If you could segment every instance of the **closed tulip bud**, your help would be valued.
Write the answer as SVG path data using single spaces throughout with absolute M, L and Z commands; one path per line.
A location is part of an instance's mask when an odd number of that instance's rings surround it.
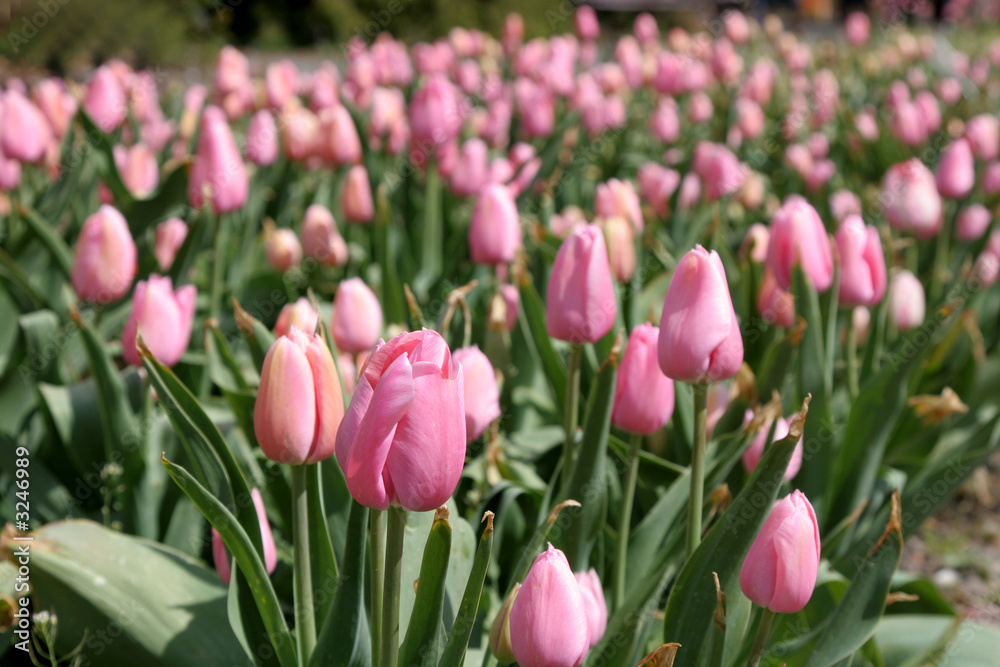
M 510 625 L 510 614 L 511 608 L 521 588 L 521 583 L 515 583 L 502 605 L 491 627 L 489 637 L 489 644 L 491 652 L 501 665 L 508 665 L 516 661 L 511 644 Z
M 683 211 L 689 209 L 697 203 L 701 196 L 701 180 L 695 172 L 687 172 L 681 181 L 677 202 L 678 209 Z
M 1000 121 L 994 116 L 990 114 L 981 114 L 971 118 L 966 124 L 966 131 L 965 135 L 969 142 L 972 151 L 976 158 L 986 161 L 995 160 L 1000 154 Z
M 979 281 L 983 287 L 987 288 L 995 284 L 1000 276 L 1000 230 L 993 232 L 990 237 L 985 248 L 977 259 L 972 269 L 972 274 L 973 278 Z
M 933 93 L 927 90 L 922 90 L 914 97 L 914 104 L 920 114 L 925 130 L 928 135 L 939 130 L 942 122 L 940 105 L 937 99 Z
M 265 79 L 265 88 L 268 105 L 271 109 L 281 110 L 295 98 L 298 86 L 298 73 L 296 65 L 291 61 L 286 59 L 271 63 L 266 70 Z
M 0 192 L 11 191 L 17 189 L 21 181 L 21 163 L 13 159 L 9 159 L 5 156 L 0 147 Z M 9 215 L 9 211 L 0 212 L 4 216 Z
M 309 335 L 315 335 L 319 320 L 319 316 L 308 299 L 303 297 L 296 301 L 285 305 L 280 312 L 274 327 L 274 335 L 278 337 L 289 335 L 293 327 Z
M 889 290 L 889 317 L 898 330 L 905 331 L 912 329 L 918 326 L 924 321 L 926 302 L 924 289 L 920 281 L 910 272 L 905 270 L 900 272 L 892 279 Z
M 277 564 L 277 553 L 275 543 L 261 493 L 256 487 L 251 490 L 251 495 L 259 523 L 264 552 L 264 561 L 266 570 L 269 574 L 273 572 Z M 213 560 L 218 573 L 222 581 L 228 585 L 231 578 L 230 556 L 217 530 L 212 528 L 212 542 Z
M 465 415 L 467 442 L 472 442 L 481 436 L 493 421 L 500 417 L 499 392 L 494 368 L 484 353 L 476 346 L 458 349 L 454 352 L 453 359 L 461 365 L 464 378 L 464 391 Z
M 919 160 L 915 158 L 894 165 L 887 171 L 882 184 L 882 201 L 885 207 L 886 216 L 893 227 L 903 231 L 908 231 L 918 238 L 925 239 L 935 236 L 941 229 L 943 222 L 942 199 L 937 189 L 933 173 Z
M 291 160 L 298 161 L 304 161 L 316 154 L 319 137 L 319 120 L 313 112 L 304 108 L 294 108 L 285 113 L 282 129 L 282 137 L 286 156 Z
M 762 424 L 748 447 L 742 455 L 742 461 L 745 469 L 749 475 L 755 470 L 763 454 L 773 424 L 774 430 L 773 442 L 777 442 L 788 436 L 789 430 L 789 422 L 782 417 L 778 417 L 776 425 L 772 419 L 768 419 Z M 794 479 L 801 467 L 803 452 L 803 441 L 801 437 L 797 443 L 783 478 L 786 482 Z M 752 423 L 754 412 L 748 409 L 745 414 L 743 423 L 745 427 Z
M 240 210 L 246 201 L 248 184 L 245 167 L 224 113 L 219 107 L 209 106 L 203 113 L 197 149 L 190 177 L 189 196 L 192 205 L 200 209 L 208 201 L 217 214 Z
M 286 228 L 277 228 L 266 232 L 265 248 L 268 261 L 274 270 L 282 273 L 297 265 L 301 261 L 303 252 L 299 240 L 294 231 Z
M 959 138 L 946 148 L 936 169 L 936 182 L 939 193 L 944 197 L 952 199 L 960 199 L 966 197 L 972 190 L 975 184 L 975 165 L 971 149 L 967 140 L 963 138 Z
M 359 278 L 352 278 L 339 283 L 334 299 L 331 332 L 338 349 L 355 354 L 369 350 L 378 342 L 382 330 L 383 316 L 376 294 Z
M 590 647 L 589 625 L 583 594 L 563 552 L 550 545 L 547 550 L 537 557 L 531 567 L 511 608 L 510 617 L 510 637 L 514 656 L 519 664 L 537 667 L 576 667 L 581 664 Z
M 841 222 L 850 215 L 861 215 L 862 209 L 860 198 L 855 194 L 848 190 L 838 190 L 830 195 L 829 202 L 830 208 L 834 218 L 839 222 Z
M 674 409 L 675 395 L 673 381 L 662 373 L 656 360 L 659 335 L 659 329 L 651 324 L 645 323 L 634 328 L 630 334 L 617 376 L 615 397 L 611 419 L 614 425 L 629 432 L 646 435 L 659 430 L 670 420 Z
M 489 179 L 488 146 L 481 138 L 471 138 L 463 144 L 450 180 L 451 189 L 456 195 L 465 196 L 478 194 Z
M 600 36 L 600 27 L 595 10 L 590 5 L 581 5 L 576 10 L 574 16 L 574 21 L 577 34 L 582 41 L 594 41 Z
M 585 572 L 580 572 L 575 575 L 582 594 L 587 618 L 590 642 L 590 647 L 596 646 L 605 633 L 608 619 L 608 612 L 603 589 L 601 582 L 595 570 L 592 568 Z
M 65 133 L 77 109 L 77 101 L 67 90 L 64 82 L 56 77 L 43 80 L 36 84 L 32 91 L 32 100 L 47 119 L 56 138 L 61 138 Z
M 247 128 L 246 141 L 246 156 L 249 161 L 259 166 L 267 166 L 275 162 L 278 156 L 279 148 L 277 130 L 273 115 L 267 110 L 259 110 L 251 119 Z
M 340 266 L 346 263 L 348 259 L 348 247 L 338 230 L 332 213 L 325 207 L 319 204 L 313 204 L 306 210 L 301 233 L 303 250 L 306 256 L 316 259 L 329 266 Z
M 642 231 L 645 226 L 638 195 L 630 182 L 611 179 L 607 182 L 598 184 L 595 193 L 595 212 L 598 217 L 607 218 L 618 216 L 630 222 L 638 231 Z
M 746 596 L 754 603 L 778 613 L 796 613 L 808 603 L 815 587 L 818 571 L 821 546 L 817 520 L 813 508 L 805 495 L 796 490 L 774 506 L 744 560 L 740 573 L 740 586 Z
M 709 252 L 699 245 L 683 256 L 677 266 L 667 292 L 661 316 L 658 349 L 659 364 L 665 375 L 673 380 L 694 383 L 709 383 L 730 378 L 739 370 L 743 360 L 743 341 L 731 299 L 724 267 L 716 251 Z
M 555 259 L 549 279 L 547 291 L 546 327 L 549 334 L 555 338 L 573 343 L 595 342 L 604 336 L 614 324 L 617 308 L 609 261 L 603 234 L 597 226 L 587 225 L 576 230 L 562 243 Z
M 358 223 L 370 223 L 374 217 L 374 207 L 368 173 L 363 165 L 355 165 L 348 171 L 341 197 L 341 204 L 345 219 L 349 222 Z
M 48 122 L 40 110 L 22 93 L 15 90 L 8 90 L 2 96 L 2 103 L 0 103 L 0 149 L 6 157 L 26 163 L 33 163 L 41 160 L 52 140 L 52 133 Z
M 755 263 L 762 264 L 766 261 L 767 249 L 769 244 L 770 232 L 769 228 L 762 223 L 757 222 L 751 225 L 748 229 L 740 248 L 740 255 L 741 259 L 748 256 L 751 261 Z
M 887 281 L 884 253 L 877 229 L 872 226 L 866 226 L 859 216 L 851 215 L 842 222 L 835 237 L 841 264 L 841 276 L 839 300 L 843 305 L 854 306 L 859 305 L 872 306 L 880 302 L 885 293 Z
M 794 298 L 791 293 L 779 286 L 771 269 L 765 269 L 758 295 L 757 302 L 758 311 L 766 322 L 788 329 L 792 328 L 795 322 L 795 311 Z
M 128 149 L 125 154 L 123 167 L 121 171 L 121 178 L 126 187 L 133 196 L 138 199 L 143 199 L 149 196 L 156 188 L 159 183 L 159 169 L 154 152 L 149 147 L 142 143 L 137 143 Z
M 957 219 L 956 232 L 958 239 L 964 242 L 969 242 L 981 238 L 988 228 L 992 220 L 991 212 L 984 206 L 977 203 L 964 208 L 959 213 Z
M 704 91 L 698 91 L 691 95 L 688 108 L 688 118 L 695 124 L 702 124 L 708 122 L 713 117 L 714 109 L 711 99 Z
M 171 218 L 157 225 L 155 236 L 154 254 L 162 271 L 168 271 L 172 265 L 177 254 L 188 234 L 188 226 L 184 221 L 178 218 Z
M 982 178 L 982 186 L 984 194 L 988 195 L 992 195 L 1000 193 L 1000 162 L 992 162 L 986 166 Z
M 329 163 L 337 166 L 359 164 L 362 158 L 362 148 L 357 128 L 347 108 L 343 104 L 320 110 L 318 117 L 320 125 L 318 143 L 318 151 L 320 156 Z
M 403 333 L 386 343 L 380 341 L 366 362 L 337 438 L 336 452 L 348 488 L 355 500 L 368 507 L 385 510 L 392 505 L 410 511 L 427 511 L 440 506 L 454 493 L 463 470 L 466 448 L 466 432 L 463 373 L 460 365 L 452 358 L 446 342 L 437 332 L 424 330 L 419 332 Z
M 87 218 L 83 225 L 75 247 L 71 281 L 75 291 L 82 300 L 93 303 L 106 304 L 115 301 L 128 293 L 137 272 L 137 251 L 127 223 L 122 215 L 111 206 L 102 205 L 97 212 Z
M 864 11 L 854 11 L 847 15 L 845 22 L 845 32 L 848 42 L 855 46 L 862 46 L 868 42 L 870 36 L 871 24 L 869 17 Z
M 238 92 L 249 82 L 249 62 L 246 56 L 234 47 L 226 45 L 221 49 L 217 61 L 214 82 L 216 90 L 223 94 Z
M 337 435 L 344 413 L 342 393 L 335 363 L 329 349 L 320 337 L 304 333 L 293 326 L 288 334 L 280 337 L 273 343 L 264 360 L 258 392 L 253 412 L 255 434 L 263 452 L 273 461 L 295 465 L 325 460 L 333 454 Z
M 526 137 L 531 138 L 547 137 L 552 133 L 555 122 L 555 102 L 552 92 L 544 86 L 526 79 L 518 79 L 515 84 L 515 96 L 522 126 Z
M 520 303 L 520 293 L 516 286 L 509 284 L 503 284 L 500 292 L 504 307 L 504 316 L 503 320 L 504 328 L 508 331 L 512 331 L 517 321 Z
M 122 351 L 125 362 L 141 367 L 141 361 L 136 345 L 136 333 L 140 333 L 148 349 L 159 362 L 167 366 L 174 366 L 181 358 L 189 345 L 195 309 L 196 291 L 195 285 L 187 285 L 174 290 L 171 278 L 152 274 L 148 279 L 137 283 L 132 298 L 132 309 L 122 332 Z
M 432 147 L 444 144 L 454 139 L 461 129 L 463 117 L 459 109 L 458 93 L 451 82 L 443 74 L 434 74 L 415 92 L 409 108 L 411 138 L 415 145 L 423 147 Z
M 679 137 L 681 124 L 677 102 L 671 97 L 663 97 L 649 119 L 649 128 L 652 134 L 665 143 L 674 143 Z
M 83 108 L 101 131 L 107 133 L 112 132 L 122 125 L 127 116 L 128 105 L 124 88 L 109 66 L 98 67 L 88 85 L 86 94 L 82 104 Z
M 656 20 L 654 16 L 647 12 L 642 12 L 636 18 L 634 24 L 634 33 L 637 39 L 644 44 L 650 44 L 658 42 L 660 38 L 660 31 Z
M 609 262 L 613 275 L 622 284 L 630 282 L 635 272 L 637 261 L 635 243 L 635 232 L 631 223 L 619 216 L 614 216 L 601 221 L 609 256 Z
M 892 123 L 894 132 L 899 140 L 911 147 L 919 146 L 927 140 L 927 129 L 919 108 L 913 101 L 904 100 L 899 102 L 893 111 Z
M 812 285 L 820 292 L 830 289 L 833 279 L 833 258 L 831 245 L 824 226 L 815 209 L 803 198 L 797 195 L 791 195 L 772 217 L 767 259 L 767 265 L 774 273 L 779 286 L 787 290 L 791 287 L 793 266 L 799 264 Z
M 508 187 L 494 183 L 483 188 L 479 196 L 472 218 L 469 230 L 469 245 L 471 258 L 474 262 L 484 264 L 507 264 L 513 261 L 522 243 L 520 221 L 515 200 Z

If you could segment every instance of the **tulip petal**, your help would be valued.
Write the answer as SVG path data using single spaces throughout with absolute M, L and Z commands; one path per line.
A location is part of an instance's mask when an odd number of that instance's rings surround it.
M 302 350 L 286 336 L 277 340 L 268 352 L 261 375 L 260 387 L 254 408 L 254 428 L 257 439 L 268 458 L 274 461 L 290 464 L 302 464 L 310 452 L 315 432 L 316 418 L 313 375 L 306 357 Z
M 337 433 L 344 416 L 343 398 L 342 389 L 333 357 L 324 341 L 317 336 L 306 346 L 306 355 L 314 378 L 315 394 L 315 406 L 317 418 L 317 428 L 314 436 L 313 447 L 306 462 L 311 463 L 327 459 L 334 451 Z

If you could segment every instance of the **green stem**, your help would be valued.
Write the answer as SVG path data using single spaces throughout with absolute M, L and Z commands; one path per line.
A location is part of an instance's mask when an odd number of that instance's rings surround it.
M 308 470 L 306 465 L 297 465 L 291 467 L 293 500 L 293 566 L 294 610 L 299 660 L 301 666 L 307 664 L 316 644 L 316 633 L 311 574 L 308 493 Z
M 406 512 L 401 507 L 390 507 L 388 511 L 386 538 L 383 617 L 381 663 L 382 667 L 397 667 L 399 643 L 399 603 L 403 546 L 406 518 Z
M 857 355 L 857 333 L 852 312 L 848 323 L 846 358 L 848 385 L 850 396 L 853 401 L 858 396 L 859 390 Z
M 625 599 L 625 573 L 631 518 L 639 464 L 638 456 L 643 438 L 640 434 L 631 434 L 628 465 L 623 493 L 622 504 L 619 520 L 619 528 L 614 575 L 614 591 L 613 606 L 615 610 L 620 609 Z
M 575 435 L 579 405 L 580 381 L 580 375 L 583 347 L 581 343 L 572 343 L 570 349 L 567 376 L 567 387 L 564 416 L 564 429 L 565 437 L 562 475 L 564 491 L 571 477 L 575 455 Z
M 687 555 L 689 559 L 700 544 L 702 526 L 702 511 L 703 499 L 706 437 L 707 397 L 708 384 L 693 384 L 694 402 L 694 438 L 691 469 L 691 485 L 688 512 L 687 539 Z
M 758 667 L 761 661 L 772 624 L 776 614 L 768 608 L 764 608 L 762 614 L 760 622 L 752 647 L 750 658 L 748 663 L 748 667 Z
M 927 303 L 932 306 L 936 305 L 941 296 L 944 278 L 944 274 L 947 269 L 949 248 L 949 238 L 951 233 L 951 229 L 954 225 L 954 218 L 953 223 L 950 227 L 944 229 L 935 239 L 935 252 L 933 270 Z M 959 209 L 956 209 L 956 218 L 957 214 Z
M 226 216 L 218 216 L 216 219 L 211 286 L 210 291 L 210 317 L 218 319 L 221 312 L 222 294 L 224 283 L 224 275 L 226 264 L 226 252 L 228 241 L 228 222 Z
M 384 512 L 373 508 L 370 512 L 370 531 L 369 535 L 371 564 L 370 570 L 371 582 L 371 638 L 372 666 L 376 667 L 381 664 L 383 604 L 383 585 L 385 549 Z

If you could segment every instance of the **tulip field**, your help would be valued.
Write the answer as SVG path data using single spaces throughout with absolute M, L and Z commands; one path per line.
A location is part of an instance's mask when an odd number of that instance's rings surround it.
M 1000 91 L 1000 32 L 988 25 L 942 28 L 856 12 L 821 39 L 796 35 L 774 14 L 758 21 L 732 9 L 692 30 L 641 13 L 630 30 L 607 30 L 590 7 L 564 3 L 560 35 L 532 37 L 513 13 L 496 36 L 459 27 L 432 43 L 358 36 L 313 69 L 287 59 L 261 63 L 230 45 L 219 50 L 204 85 L 113 58 L 82 78 L 5 77 L 0 85 L 0 663 L 14 665 L 465 667 L 670 667 L 996 667 L 1000 645 L 1000 590 L 980 609 L 959 608 L 925 573 L 902 570 L 908 539 L 940 513 L 1000 447 Z

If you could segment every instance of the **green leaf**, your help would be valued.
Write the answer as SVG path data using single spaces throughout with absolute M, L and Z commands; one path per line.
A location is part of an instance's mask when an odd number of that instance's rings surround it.
M 73 256 L 65 241 L 57 234 L 53 225 L 36 211 L 28 206 L 22 206 L 20 213 L 20 219 L 25 222 L 27 227 L 46 249 L 65 278 L 69 278 L 72 272 Z
M 66 339 L 65 334 L 60 331 L 60 319 L 52 310 L 39 310 L 19 316 L 17 321 L 24 347 L 24 359 L 18 366 L 17 373 L 26 386 L 39 381 L 51 382 L 61 384 L 59 374 L 59 356 Z
M 308 518 L 310 535 L 310 555 L 314 602 L 328 598 L 339 576 L 338 567 L 331 540 L 324 504 L 323 490 L 321 484 L 321 466 L 337 465 L 334 459 L 310 464 L 307 468 L 307 498 L 309 514 Z M 316 625 L 321 627 L 325 619 L 328 607 L 317 604 L 315 609 Z
M 191 161 L 188 159 L 179 163 L 162 178 L 157 190 L 149 198 L 133 201 L 123 212 L 134 236 L 138 237 L 155 224 L 174 215 L 179 215 L 183 212 L 188 200 L 188 186 Z
M 85 138 L 93 146 L 94 150 L 90 152 L 97 171 L 101 179 L 109 189 L 114 199 L 117 209 L 124 213 L 131 205 L 134 200 L 123 181 L 115 163 L 111 139 L 98 127 L 81 106 L 77 114 L 77 119 L 81 124 Z
M 954 617 L 944 616 L 906 614 L 884 616 L 878 626 L 875 635 L 887 664 L 902 667 L 923 667 L 927 665 L 938 667 L 990 667 L 996 664 L 997 648 L 1000 644 L 1000 629 L 971 621 L 965 621 L 957 625 Z
M 524 548 L 509 580 L 507 594 L 514 584 L 522 582 L 535 558 L 539 554 L 559 516 L 565 510 L 572 512 L 580 511 L 581 504 L 575 500 L 566 500 L 554 507 L 548 516 L 546 521 L 536 529 L 529 544 Z
M 443 648 L 441 644 L 442 617 L 445 595 L 445 582 L 450 554 L 452 531 L 448 519 L 447 506 L 437 510 L 424 550 L 417 587 L 416 595 L 404 639 L 399 649 L 399 664 L 425 667 L 436 664 Z
M 464 659 L 479 609 L 483 586 L 491 558 L 494 532 L 493 527 L 493 513 L 488 511 L 484 517 L 487 525 L 482 535 L 470 575 L 448 643 L 438 667 L 461 667 Z
M 521 302 L 527 324 L 531 333 L 529 340 L 533 340 L 540 357 L 545 375 L 554 394 L 556 403 L 561 409 L 565 404 L 566 380 L 566 369 L 563 361 L 556 352 L 552 344 L 552 340 L 547 331 L 545 306 L 537 290 L 533 284 L 529 282 L 520 286 L 520 292 Z
M 275 340 L 274 334 L 258 320 L 245 311 L 234 297 L 232 301 L 235 313 L 235 318 L 238 326 L 247 339 L 251 354 L 258 371 L 262 370 L 264 359 L 268 351 Z

